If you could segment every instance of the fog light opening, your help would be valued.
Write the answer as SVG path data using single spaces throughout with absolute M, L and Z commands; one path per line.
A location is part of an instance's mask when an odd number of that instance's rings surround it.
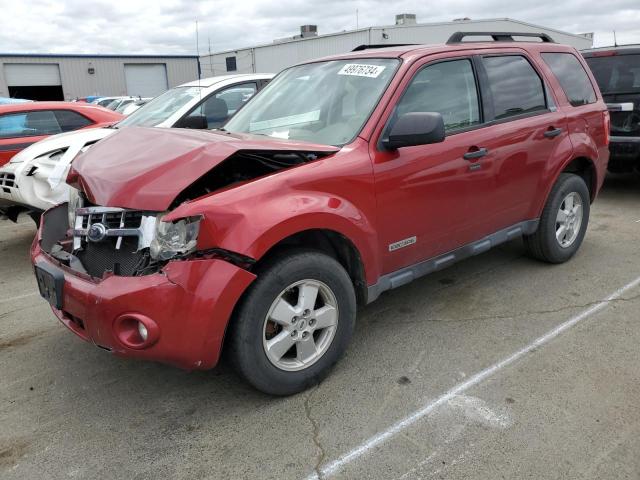
M 148 348 L 155 344 L 159 338 L 160 334 L 158 325 L 148 317 L 140 314 L 132 313 L 122 315 L 115 320 L 114 327 L 114 333 L 121 344 L 128 348 L 135 349 L 143 349 Z

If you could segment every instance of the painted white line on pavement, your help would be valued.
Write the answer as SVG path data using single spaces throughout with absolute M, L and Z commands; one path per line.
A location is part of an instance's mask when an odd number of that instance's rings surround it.
M 0 300 L 0 304 L 8 302 L 25 298 L 37 295 L 39 295 L 39 292 L 33 292 L 31 293 L 25 294 L 7 298 L 1 299 Z
M 640 284 L 640 276 L 576 316 L 564 322 L 538 338 L 528 345 L 500 361 L 471 376 L 467 381 L 458 384 L 439 397 L 395 423 L 386 429 L 374 435 L 358 446 L 331 462 L 320 467 L 320 473 L 323 478 L 331 477 L 347 465 L 363 456 L 386 441 L 403 431 L 431 413 L 435 409 L 482 382 L 537 348 L 547 343 L 578 323 L 586 319 L 607 307 L 610 303 L 620 298 L 624 293 Z M 315 472 L 305 478 L 309 480 L 317 480 L 319 475 Z

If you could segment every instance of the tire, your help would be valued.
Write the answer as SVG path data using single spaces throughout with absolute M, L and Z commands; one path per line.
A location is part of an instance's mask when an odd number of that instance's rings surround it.
M 320 382 L 346 350 L 354 331 L 356 312 L 356 296 L 351 280 L 344 268 L 333 258 L 319 252 L 306 250 L 293 250 L 281 253 L 266 262 L 257 272 L 257 278 L 241 301 L 235 313 L 228 336 L 230 357 L 238 372 L 256 389 L 271 395 L 290 395 L 304 390 Z M 313 298 L 317 298 L 312 308 L 308 308 Z M 318 296 L 313 297 L 314 288 Z
M 566 262 L 576 253 L 582 243 L 587 229 L 590 211 L 590 196 L 588 188 L 583 178 L 577 175 L 568 173 L 561 173 L 548 198 L 542 213 L 537 231 L 531 235 L 524 237 L 525 246 L 529 255 L 539 260 L 556 264 Z M 567 208 L 570 200 L 574 207 L 580 203 L 580 214 L 573 208 Z M 574 212 L 573 216 L 565 214 L 569 211 Z M 561 214 L 561 209 L 565 213 L 564 219 Z M 565 230 L 560 230 L 563 225 Z

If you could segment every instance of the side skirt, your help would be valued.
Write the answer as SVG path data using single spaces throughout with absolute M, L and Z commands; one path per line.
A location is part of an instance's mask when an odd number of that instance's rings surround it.
M 459 248 L 452 251 L 401 269 L 391 273 L 381 276 L 376 284 L 368 287 L 367 296 L 367 303 L 371 303 L 378 298 L 381 293 L 409 283 L 415 279 L 450 266 L 463 259 L 483 253 L 496 246 L 524 235 L 530 235 L 538 229 L 539 219 L 522 222 L 487 236 L 482 239 Z

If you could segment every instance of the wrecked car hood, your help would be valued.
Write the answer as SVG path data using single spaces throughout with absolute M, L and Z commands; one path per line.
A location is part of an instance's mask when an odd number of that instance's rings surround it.
M 284 140 L 254 135 L 180 129 L 169 129 L 131 127 L 121 130 L 99 142 L 85 153 L 76 158 L 72 166 L 71 178 L 77 175 L 77 181 L 91 202 L 97 205 L 156 211 L 166 211 L 178 195 L 193 183 L 236 152 L 243 151 L 270 152 L 274 151 L 313 152 L 328 154 L 338 151 L 338 147 Z

